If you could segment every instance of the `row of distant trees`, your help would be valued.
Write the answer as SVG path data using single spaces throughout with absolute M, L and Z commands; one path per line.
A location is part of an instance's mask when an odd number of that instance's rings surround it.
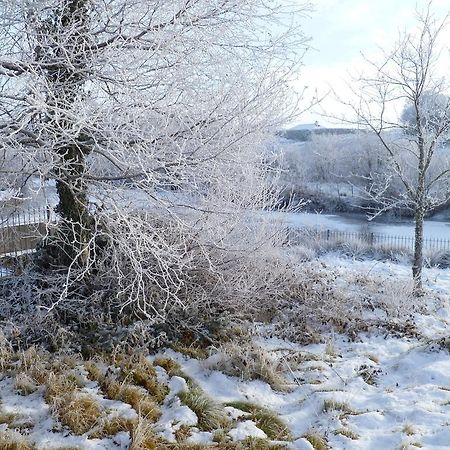
M 393 209 L 404 208 L 411 210 L 415 220 L 415 243 L 413 273 L 416 294 L 422 292 L 423 240 L 424 217 L 429 213 L 450 200 L 450 165 L 446 145 L 450 132 L 450 88 L 446 58 L 448 54 L 444 32 L 447 28 L 449 16 L 437 21 L 433 14 L 431 1 L 426 10 L 419 14 L 416 29 L 401 34 L 394 48 L 382 52 L 382 58 L 376 61 L 366 60 L 370 67 L 369 72 L 354 81 L 351 86 L 354 95 L 351 100 L 340 100 L 349 110 L 340 119 L 353 127 L 364 130 L 364 133 L 352 138 L 316 138 L 301 154 L 306 166 L 303 171 L 307 178 L 315 178 L 322 181 L 345 179 L 361 188 L 362 194 L 376 204 L 376 215 Z
M 378 136 L 372 132 L 352 130 L 347 133 L 335 134 L 331 128 L 324 133 L 312 133 L 310 139 L 304 142 L 284 141 L 282 145 L 283 153 L 283 173 L 281 178 L 286 194 L 291 193 L 298 197 L 303 195 L 315 197 L 327 212 L 336 206 L 336 199 L 340 198 L 339 208 L 371 214 L 392 211 L 399 214 L 413 215 L 413 210 L 404 205 L 405 187 L 398 176 Z M 405 175 L 412 179 L 415 172 L 415 156 L 407 149 L 414 131 L 407 132 L 401 129 L 385 131 L 383 138 L 385 142 L 398 147 L 396 156 L 403 167 Z M 432 179 L 440 175 L 442 167 L 448 167 L 450 163 L 450 143 L 443 141 L 436 149 L 426 177 Z M 446 202 L 450 190 L 450 186 L 447 177 L 443 177 L 434 186 L 431 192 L 441 205 Z M 412 107 L 408 105 L 403 111 L 402 118 L 406 124 Z

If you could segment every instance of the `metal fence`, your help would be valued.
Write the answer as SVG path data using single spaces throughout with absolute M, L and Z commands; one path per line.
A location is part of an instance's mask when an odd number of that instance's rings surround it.
M 17 212 L 17 211 L 6 214 L 0 217 L 0 276 L 4 276 L 9 273 L 8 264 L 11 258 L 16 258 L 20 255 L 34 251 L 39 241 L 46 234 L 48 224 L 55 220 L 54 214 L 50 208 L 38 208 Z
M 308 229 L 305 228 L 301 229 L 290 229 L 288 232 L 288 245 L 296 245 L 314 242 L 324 246 L 336 247 L 344 245 L 366 247 L 372 249 L 377 249 L 385 251 L 396 251 L 413 252 L 415 239 L 410 236 L 403 236 L 382 234 L 370 232 L 354 232 L 334 230 L 326 230 Z M 425 251 L 436 252 L 450 252 L 450 240 L 437 238 L 424 238 L 423 247 Z

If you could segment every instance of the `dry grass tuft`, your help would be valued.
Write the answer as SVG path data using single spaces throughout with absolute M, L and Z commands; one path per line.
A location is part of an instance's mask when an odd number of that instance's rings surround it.
M 53 405 L 53 410 L 61 423 L 66 426 L 76 435 L 81 435 L 91 430 L 98 422 L 102 414 L 102 409 L 96 398 L 91 395 L 75 391 L 71 392 L 58 399 L 55 397 Z
M 213 442 L 220 444 L 224 444 L 230 440 L 230 438 L 227 434 L 227 431 L 229 430 L 223 429 L 218 429 L 213 431 Z
M 326 412 L 338 411 L 344 414 L 351 415 L 356 415 L 357 413 L 355 410 L 350 407 L 347 403 L 334 400 L 326 400 L 324 401 L 323 410 Z
M 119 382 L 109 379 L 105 379 L 101 385 L 103 390 L 109 399 L 125 402 L 130 405 L 140 414 L 150 421 L 154 422 L 160 417 L 161 413 L 159 406 L 149 394 L 141 387 Z
M 11 365 L 14 358 L 15 354 L 10 343 L 6 339 L 2 332 L 0 332 L 0 368 L 2 372 L 6 371 Z
M 287 426 L 279 417 L 276 413 L 253 403 L 239 401 L 230 403 L 225 406 L 230 406 L 250 414 L 246 419 L 253 420 L 258 428 L 265 432 L 268 437 L 273 440 L 286 441 L 291 441 L 292 437 Z
M 159 366 L 165 369 L 169 376 L 177 376 L 185 379 L 187 385 L 191 388 L 197 388 L 201 389 L 195 381 L 183 371 L 181 367 L 177 362 L 172 359 L 168 357 L 159 357 L 155 359 L 154 364 L 155 366 Z
M 160 440 L 156 437 L 151 423 L 147 420 L 141 417 L 139 417 L 134 426 L 131 432 L 131 442 L 129 450 L 163 450 L 165 447 L 161 445 Z
M 103 378 L 104 377 L 102 372 L 99 367 L 98 367 L 94 361 L 89 360 L 84 363 L 84 367 L 87 373 L 87 377 L 91 380 L 96 382 L 100 382 Z
M 102 418 L 94 430 L 89 433 L 89 437 L 95 439 L 101 439 L 107 437 L 114 436 L 121 432 L 129 432 L 131 433 L 136 426 L 138 418 L 133 419 L 117 416 L 111 417 Z
M 29 395 L 35 392 L 38 388 L 38 386 L 35 381 L 32 377 L 25 373 L 19 373 L 15 378 L 15 387 L 20 394 L 23 395 Z
M 273 353 L 270 353 L 259 346 L 253 344 L 248 342 L 230 342 L 223 345 L 220 350 L 224 357 L 211 367 L 232 376 L 237 376 L 247 380 L 259 379 L 266 382 L 276 391 L 285 392 L 290 390 L 290 386 L 283 374 L 283 367 L 280 359 L 275 357 Z
M 47 374 L 46 390 L 44 398 L 48 404 L 53 404 L 55 400 L 63 397 L 69 394 L 78 389 L 78 385 L 76 379 L 67 376 L 63 374 L 55 374 L 51 372 L 50 374 Z
M 25 351 L 18 353 L 18 357 L 16 369 L 16 372 L 26 373 L 30 377 L 39 385 L 45 384 L 48 378 L 49 371 L 54 372 L 62 372 L 62 365 L 58 359 L 52 363 L 52 359 L 49 353 L 42 350 L 37 350 L 34 346 Z
M 162 367 L 166 371 L 169 376 L 177 376 L 182 372 L 181 367 L 176 361 L 171 358 L 167 357 L 157 357 L 154 361 L 154 365 Z
M 175 432 L 175 438 L 178 443 L 183 443 L 190 437 L 191 433 L 191 427 L 186 425 L 181 425 Z
M 8 430 L 4 431 L 0 431 L 0 450 L 34 450 L 34 446 L 28 441 L 19 433 L 14 431 Z
M 354 440 L 358 440 L 360 437 L 358 434 L 350 430 L 342 428 L 342 429 L 337 430 L 333 433 L 336 435 L 341 435 L 350 439 Z
M 208 358 L 209 354 L 208 350 L 206 348 L 194 345 L 195 344 L 188 345 L 178 342 L 174 342 L 170 347 L 175 351 L 183 354 L 191 358 L 195 359 L 200 360 Z
M 415 434 L 416 432 L 414 428 L 411 424 L 405 424 L 402 429 L 402 432 L 409 436 L 411 436 Z
M 247 437 L 242 443 L 238 443 L 235 448 L 237 450 L 288 450 L 287 446 L 283 444 L 274 444 L 269 441 L 265 439 L 256 438 L 252 437 Z
M 193 411 L 197 415 L 198 421 L 198 428 L 203 431 L 210 431 L 225 427 L 229 424 L 229 420 L 221 405 L 217 403 L 208 396 L 197 386 L 196 387 L 192 387 L 187 391 L 180 392 L 178 395 L 181 401 Z
M 326 438 L 315 431 L 311 431 L 303 435 L 304 438 L 311 444 L 314 449 L 315 450 L 328 450 L 329 448 Z
M 146 389 L 158 403 L 162 403 L 169 391 L 168 386 L 158 382 L 155 368 L 151 362 L 143 355 L 132 356 L 120 355 L 116 357 L 115 363 L 120 367 L 122 374 L 122 378 L 130 383 L 133 383 Z
M 8 413 L 1 411 L 0 412 L 0 424 L 4 424 L 9 425 L 13 424 L 16 419 L 17 419 L 17 414 L 12 413 Z

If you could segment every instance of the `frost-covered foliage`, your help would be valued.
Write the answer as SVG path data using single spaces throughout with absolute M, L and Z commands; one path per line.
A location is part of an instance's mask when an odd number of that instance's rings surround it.
M 412 215 L 412 210 L 406 205 L 405 198 L 408 192 L 396 173 L 392 157 L 388 156 L 379 138 L 375 133 L 362 131 L 339 135 L 331 134 L 312 135 L 311 140 L 303 143 L 283 141 L 279 144 L 279 151 L 282 156 L 282 175 L 279 182 L 285 187 L 286 192 L 292 193 L 297 197 L 311 200 L 311 206 L 317 209 L 329 211 L 343 210 L 348 211 L 364 211 L 373 215 L 389 204 L 389 211 L 406 215 Z M 413 180 L 416 172 L 415 165 L 416 157 L 409 149 L 411 134 L 402 131 L 385 131 L 382 136 L 384 142 L 396 147 L 396 158 L 404 168 L 403 174 Z M 431 181 L 440 175 L 443 167 L 448 167 L 450 156 L 448 142 L 442 142 L 435 150 L 427 174 L 427 180 Z M 443 177 L 439 183 L 435 183 L 430 193 L 439 203 L 446 199 L 448 177 Z
M 320 196 L 327 210 L 327 203 L 332 202 L 333 198 L 341 198 L 348 197 L 348 207 L 361 204 L 364 196 L 363 191 L 375 178 L 384 175 L 387 164 L 384 159 L 383 151 L 375 135 L 363 132 L 349 132 L 348 134 L 340 135 L 332 134 L 312 135 L 310 140 L 303 143 L 297 143 L 285 141 L 280 144 L 280 151 L 283 156 L 282 161 L 283 172 L 280 181 L 298 197 L 303 193 L 306 198 L 312 199 L 315 195 Z
M 258 213 L 276 205 L 277 193 L 269 179 L 270 159 L 265 149 L 273 131 L 290 113 L 294 104 L 287 101 L 288 83 L 293 69 L 298 67 L 306 41 L 297 22 L 309 6 L 289 6 L 258 0 L 210 2 L 206 0 L 148 1 L 50 0 L 35 2 L 3 2 L 1 10 L 0 89 L 0 127 L 5 183 L 16 186 L 29 177 L 38 178 L 42 189 L 51 181 L 57 186 L 59 223 L 51 227 L 32 264 L 21 276 L 5 282 L 2 297 L 4 317 L 19 317 L 22 324 L 36 306 L 45 323 L 64 310 L 66 324 L 96 323 L 100 305 L 109 320 L 136 315 L 159 322 L 193 304 L 245 305 L 248 298 L 255 302 L 269 284 L 264 262 L 281 240 L 279 225 Z M 295 20 L 285 20 L 288 12 Z

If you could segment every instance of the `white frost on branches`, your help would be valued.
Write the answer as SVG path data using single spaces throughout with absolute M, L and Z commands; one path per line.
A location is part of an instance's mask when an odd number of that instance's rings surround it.
M 298 23 L 310 7 L 264 0 L 130 0 L 74 0 L 16 1 L 2 2 L 0 41 L 0 169 L 8 186 L 22 185 L 30 177 L 38 177 L 43 189 L 49 179 L 56 181 L 60 202 L 58 208 L 66 227 L 64 233 L 52 232 L 46 240 L 68 256 L 67 270 L 61 271 L 44 255 L 47 283 L 36 283 L 39 275 L 27 274 L 33 281 L 31 290 L 46 311 L 62 305 L 75 313 L 81 300 L 105 302 L 122 312 L 130 307 L 147 317 L 162 319 L 170 308 L 217 297 L 236 301 L 238 289 L 244 303 L 266 284 L 267 270 L 257 266 L 272 253 L 274 244 L 282 238 L 279 225 L 258 212 L 275 206 L 278 195 L 269 181 L 270 156 L 265 150 L 268 137 L 296 108 L 289 89 L 290 76 L 299 66 L 307 42 Z

